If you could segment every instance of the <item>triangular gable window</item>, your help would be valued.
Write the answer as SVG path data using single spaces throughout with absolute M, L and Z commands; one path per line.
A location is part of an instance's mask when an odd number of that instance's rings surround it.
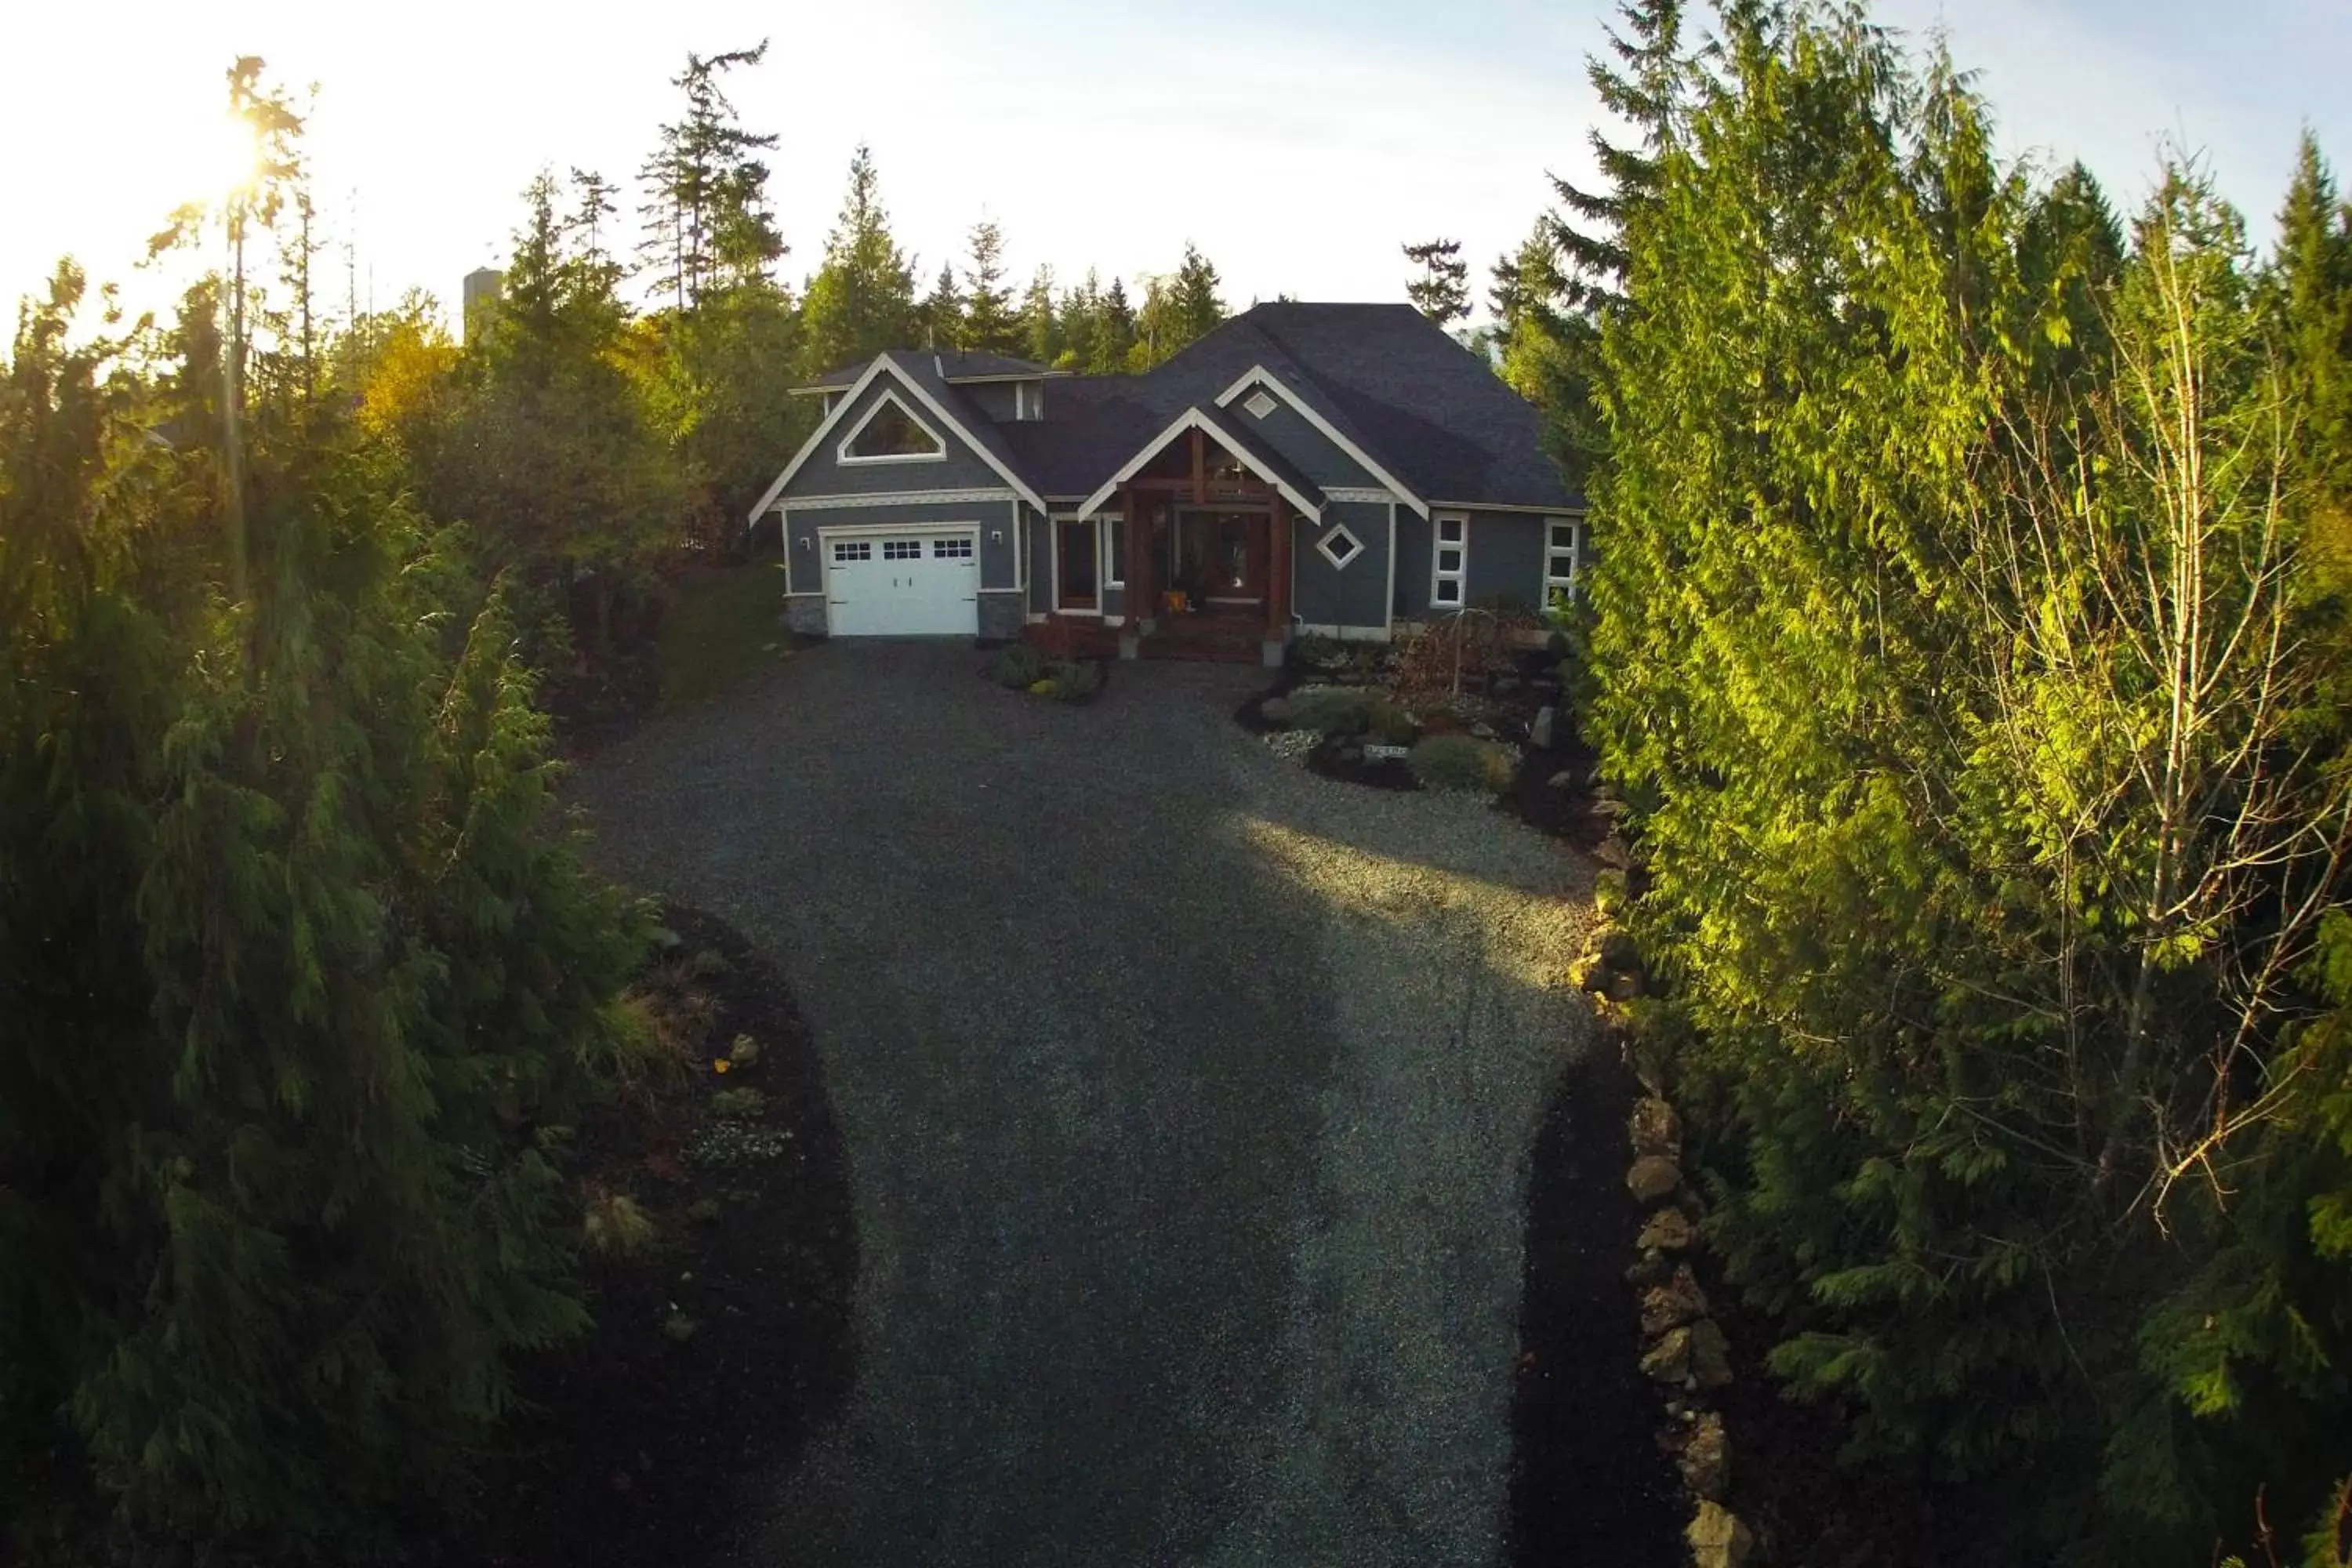
M 892 392 L 885 391 L 840 446 L 840 458 L 845 462 L 878 461 L 915 461 L 944 458 L 946 452 L 943 438 L 913 414 Z

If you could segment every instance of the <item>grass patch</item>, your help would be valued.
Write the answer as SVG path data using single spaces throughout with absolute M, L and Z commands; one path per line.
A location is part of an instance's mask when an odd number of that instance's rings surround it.
M 770 560 L 696 574 L 680 581 L 665 617 L 659 646 L 662 703 L 666 708 L 695 703 L 716 696 L 736 681 L 792 647 L 793 638 L 777 624 L 783 608 L 784 574 L 781 564 Z

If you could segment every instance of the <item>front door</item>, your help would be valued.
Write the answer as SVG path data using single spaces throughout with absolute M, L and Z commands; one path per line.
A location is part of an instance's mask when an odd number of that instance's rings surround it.
M 1185 512 L 1181 522 L 1177 584 L 1206 603 L 1246 604 L 1261 602 L 1265 595 L 1268 531 L 1266 515 L 1253 511 Z

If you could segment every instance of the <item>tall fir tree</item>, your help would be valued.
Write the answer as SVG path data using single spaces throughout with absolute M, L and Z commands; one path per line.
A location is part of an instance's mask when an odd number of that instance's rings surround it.
M 1037 363 L 1051 365 L 1056 363 L 1064 351 L 1065 323 L 1057 308 L 1053 268 L 1042 263 L 1034 273 L 1022 301 L 1020 323 L 1024 344 L 1021 354 Z
M 861 144 L 852 161 L 847 192 L 838 221 L 828 237 L 824 260 L 806 289 L 802 316 L 802 370 L 809 378 L 868 358 L 887 348 L 908 346 L 916 337 L 916 290 L 910 262 L 891 237 L 870 150 Z
M 931 291 L 918 307 L 922 334 L 922 346 L 936 352 L 960 349 L 964 346 L 964 304 L 952 262 L 943 262 Z
M 726 72 L 761 64 L 769 46 L 764 40 L 753 48 L 704 56 L 689 53 L 685 69 L 672 80 L 688 100 L 683 117 L 660 128 L 656 150 L 640 172 L 648 195 L 640 210 L 646 229 L 639 248 L 646 268 L 668 290 L 673 309 L 690 309 L 716 286 L 765 280 L 772 265 L 785 253 L 766 198 L 767 167 L 757 155 L 778 145 L 779 137 L 745 131 L 721 82 Z
M 1403 255 L 1419 271 L 1406 281 L 1406 294 L 1413 305 L 1424 317 L 1442 328 L 1450 328 L 1456 322 L 1466 320 L 1470 312 L 1466 264 L 1461 259 L 1461 243 L 1455 239 L 1439 238 L 1402 247 Z
M 1000 226 L 993 220 L 984 219 L 973 225 L 969 240 L 970 250 L 966 274 L 963 347 L 972 351 L 1018 356 L 1025 347 L 1024 327 L 1016 310 L 1003 258 L 1003 239 Z

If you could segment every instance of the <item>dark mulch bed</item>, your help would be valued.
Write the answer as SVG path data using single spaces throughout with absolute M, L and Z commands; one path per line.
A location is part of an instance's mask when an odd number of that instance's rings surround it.
M 1517 1568 L 1607 1563 L 1613 1568 L 1671 1568 L 1687 1560 L 1679 1531 L 1685 1510 L 1676 1477 L 1654 1439 L 1664 1411 L 1655 1387 L 1637 1370 L 1641 1349 L 1635 1293 L 1624 1277 L 1642 1215 L 1621 1178 L 1631 1153 L 1625 1121 L 1638 1089 L 1631 1071 L 1610 1052 L 1591 1051 L 1564 1069 L 1535 1145 L 1528 1199 L 1520 1334 L 1522 1354 L 1512 1409 L 1514 1460 L 1510 1490 L 1508 1561 Z
M 715 1004 L 683 1079 L 583 1127 L 578 1163 L 584 1177 L 635 1194 L 659 1227 L 652 1254 L 591 1266 L 591 1337 L 525 1366 L 522 1387 L 536 1410 L 515 1423 L 488 1468 L 476 1521 L 445 1560 L 518 1568 L 694 1563 L 707 1560 L 742 1510 L 738 1497 L 786 1467 L 810 1433 L 837 1409 L 852 1381 L 851 1297 L 857 1255 L 845 1150 L 808 1032 L 780 974 L 727 924 L 691 910 L 671 905 L 664 921 L 682 940 L 668 962 L 673 991 L 690 986 Z M 781 1137 L 784 1152 L 767 1161 L 713 1166 L 693 1157 L 713 1092 L 748 1086 L 766 1096 L 765 1114 L 751 1125 Z M 760 1044 L 754 1065 L 721 1075 L 711 1066 L 740 1034 Z M 683 1343 L 664 1331 L 675 1313 L 698 1325 Z M 725 969 L 695 974 L 699 953 L 717 953 Z

